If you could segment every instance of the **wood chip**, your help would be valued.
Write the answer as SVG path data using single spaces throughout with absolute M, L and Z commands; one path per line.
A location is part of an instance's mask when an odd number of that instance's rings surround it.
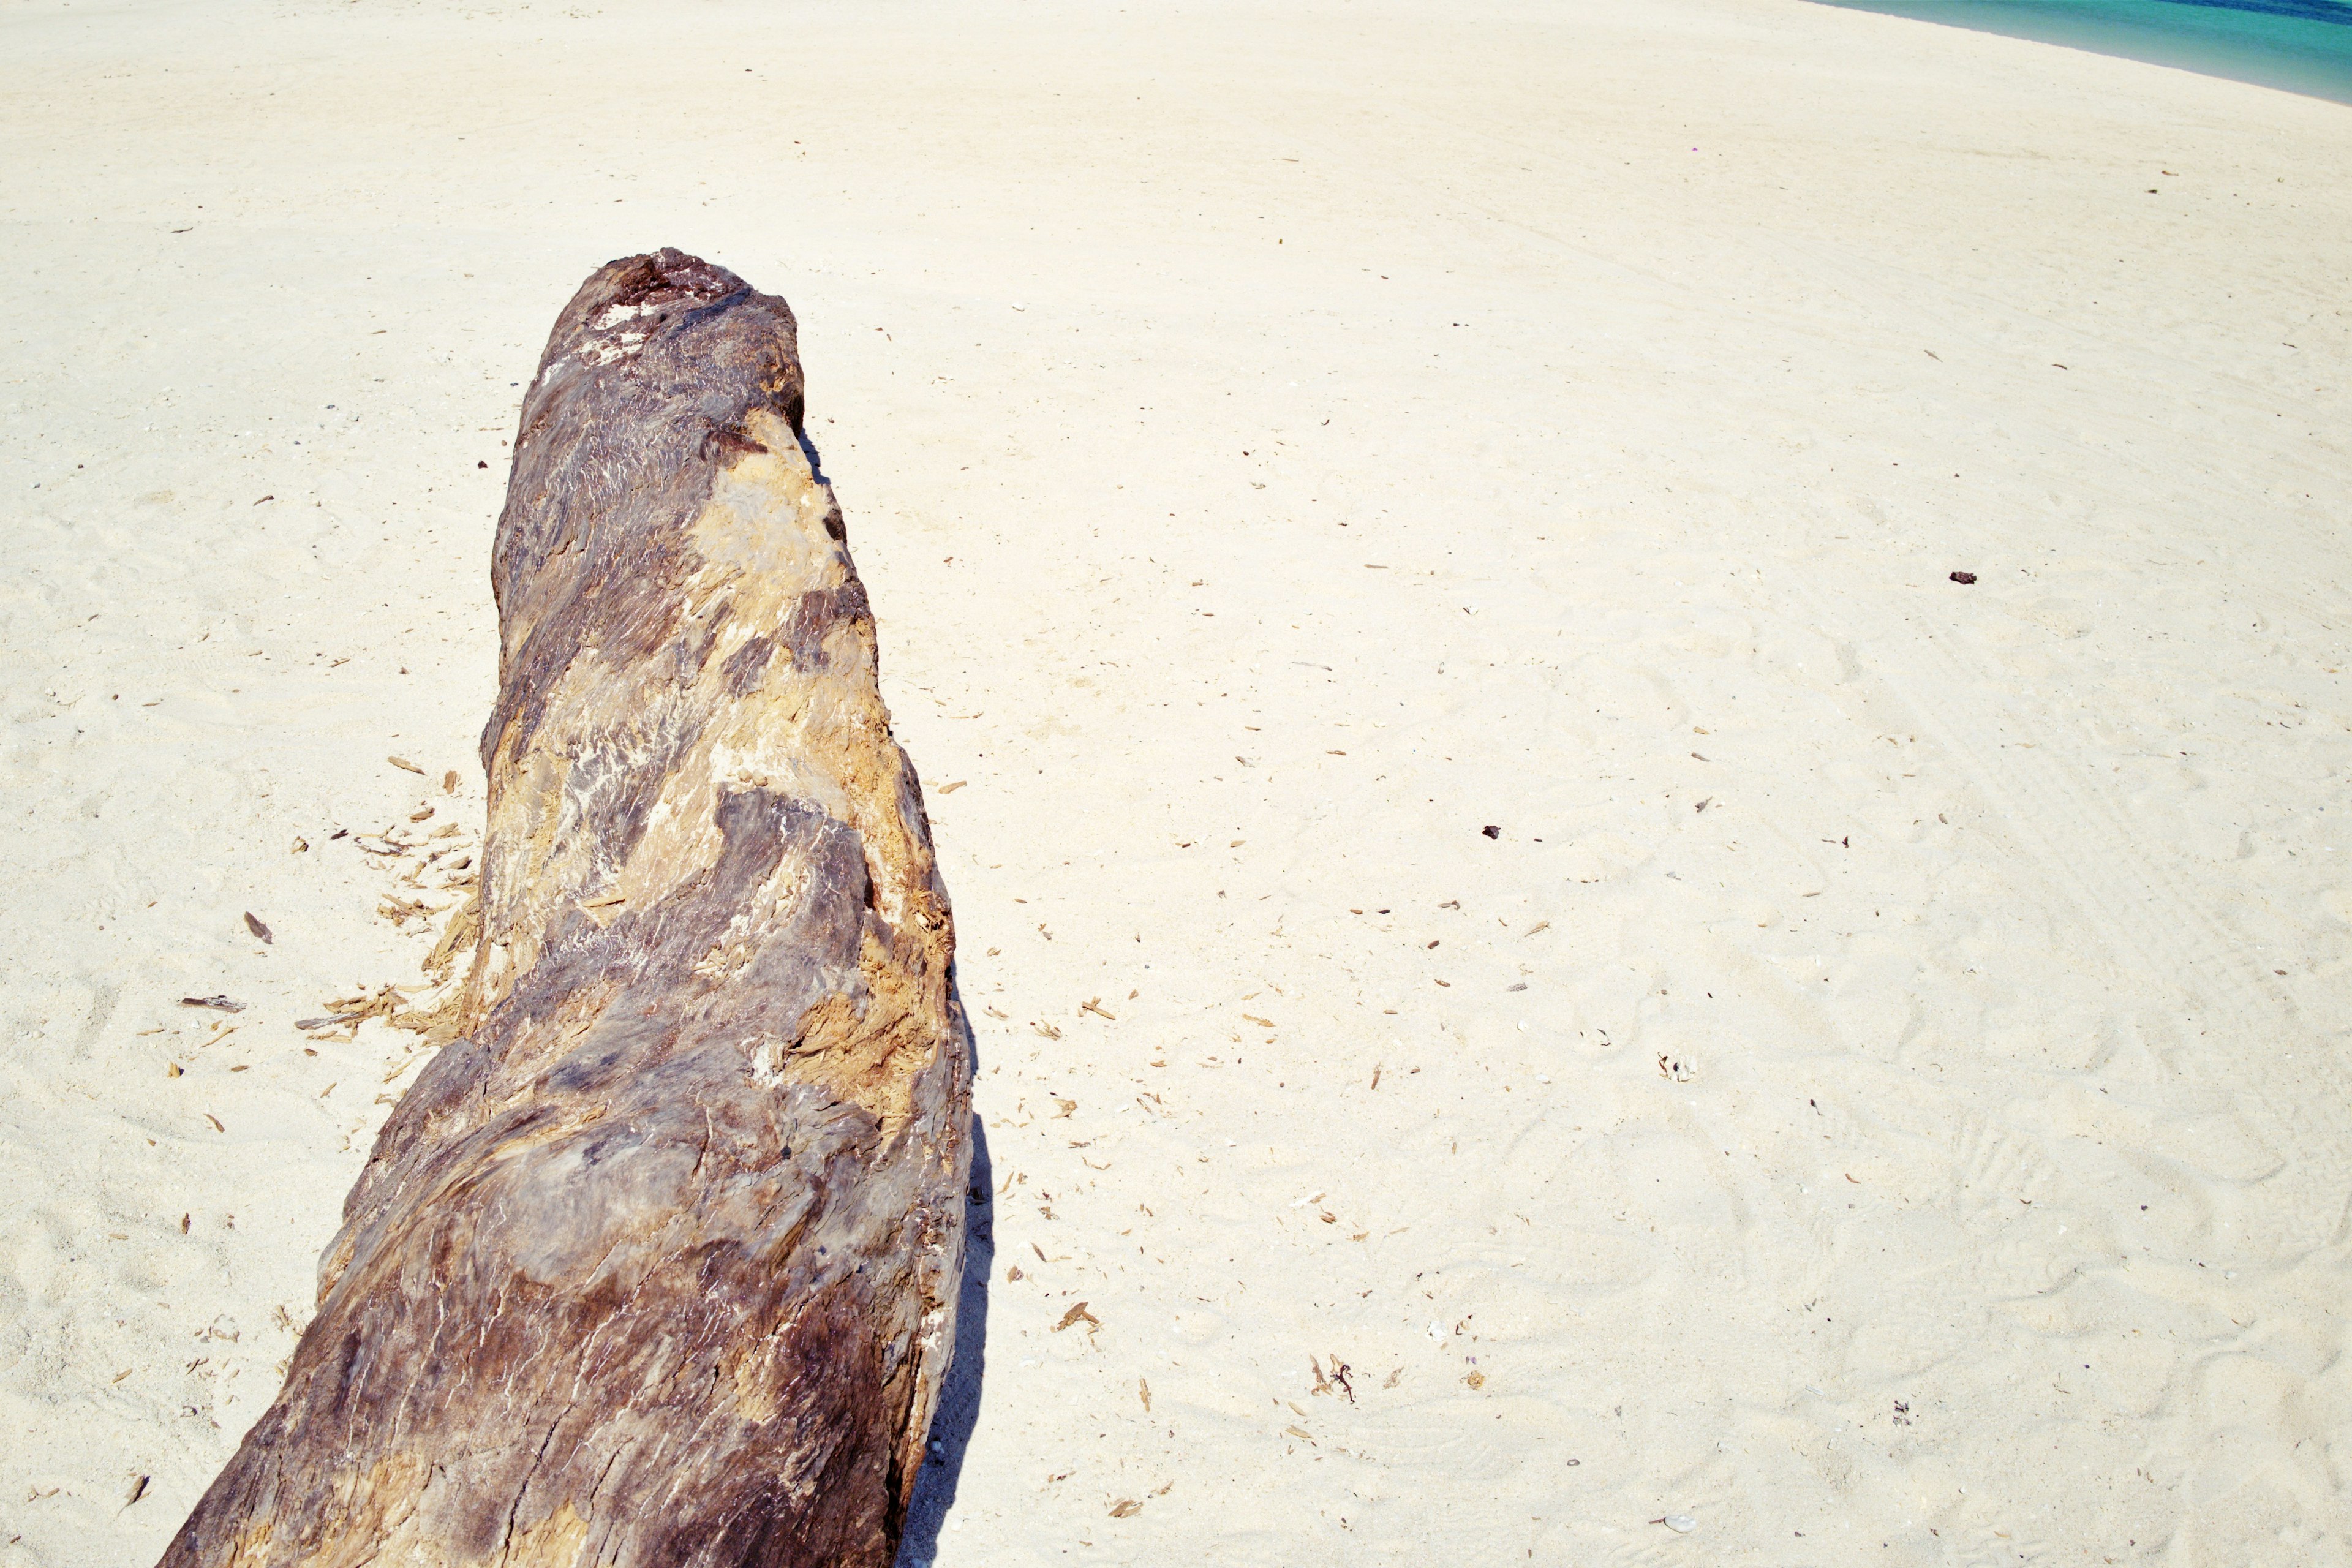
M 1151 1408 L 1151 1393 L 1147 1380 L 1139 1378 L 1139 1393 L 1143 1408 L 1149 1413 Z
M 1057 1333 L 1082 1321 L 1092 1328 L 1098 1329 L 1101 1322 L 1088 1311 L 1087 1301 L 1080 1301 L 1068 1310 L 1052 1331 Z
M 455 795 L 459 787 L 459 775 L 454 769 L 445 773 L 442 783 L 445 794 Z
M 1110 1518 L 1124 1519 L 1134 1516 L 1142 1510 L 1143 1505 L 1139 1500 L 1129 1499 L 1122 1499 L 1114 1503 L 1109 1510 Z
M 214 1127 L 216 1131 L 226 1132 L 225 1125 L 215 1117 L 205 1111 L 205 1118 Z
M 943 796 L 966 786 L 969 781 L 960 780 L 943 785 L 937 793 Z
M 213 995 L 201 997 L 184 996 L 180 999 L 180 1005 L 205 1008 L 228 1012 L 240 1012 L 246 1009 L 246 1005 L 224 995 Z
M 425 770 L 409 761 L 396 755 L 390 755 L 386 760 L 393 766 L 415 774 L 424 775 Z

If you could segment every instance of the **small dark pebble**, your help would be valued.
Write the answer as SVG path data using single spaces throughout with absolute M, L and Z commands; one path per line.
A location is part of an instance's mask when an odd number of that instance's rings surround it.
M 1499 826 L 1489 825 L 1482 827 L 1481 831 L 1484 836 L 1491 839 L 1498 839 L 1501 832 Z
M 244 921 L 248 930 L 265 944 L 274 944 L 274 938 L 269 927 L 263 922 L 252 912 L 248 911 L 244 914 Z
M 1949 574 L 1949 581 L 1964 585 L 1975 584 L 1978 580 L 1976 573 L 1962 571 L 1956 571 Z

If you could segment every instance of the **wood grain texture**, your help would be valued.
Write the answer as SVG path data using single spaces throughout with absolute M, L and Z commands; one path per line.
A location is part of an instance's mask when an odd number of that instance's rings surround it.
M 394 1110 L 352 1193 L 285 1385 L 165 1552 L 166 1565 L 887 1564 L 892 1559 L 954 1336 L 969 1144 L 970 1042 L 951 982 L 952 927 L 914 771 L 892 737 L 877 683 L 876 630 L 834 499 L 802 437 L 803 381 L 790 310 L 721 269 L 668 249 L 599 269 L 562 313 L 527 399 L 492 569 L 502 636 L 500 692 L 482 742 L 490 796 L 475 958 L 441 1052 Z

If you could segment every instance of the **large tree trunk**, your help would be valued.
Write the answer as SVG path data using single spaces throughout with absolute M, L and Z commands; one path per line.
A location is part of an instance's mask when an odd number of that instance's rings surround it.
M 875 628 L 835 500 L 800 438 L 803 385 L 789 309 L 709 264 L 667 250 L 602 268 L 562 312 L 527 399 L 492 569 L 502 628 L 501 689 L 482 742 L 490 793 L 478 944 L 457 1031 L 385 1125 L 322 1265 L 320 1301 L 279 1394 L 166 1552 L 167 1565 L 887 1565 L 892 1559 L 954 1335 L 969 1156 L 969 1041 L 951 983 L 952 928 L 913 770 L 892 738 L 877 684 Z

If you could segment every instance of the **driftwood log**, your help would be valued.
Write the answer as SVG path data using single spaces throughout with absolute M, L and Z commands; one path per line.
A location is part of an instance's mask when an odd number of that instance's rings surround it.
M 952 928 L 916 778 L 878 697 L 875 627 L 835 500 L 802 437 L 803 380 L 792 313 L 724 270 L 668 249 L 602 268 L 562 311 L 526 401 L 492 569 L 502 637 L 499 696 L 482 741 L 490 797 L 474 962 L 446 1045 L 384 1126 L 321 1267 L 320 1300 L 278 1396 L 172 1542 L 163 1563 L 406 1568 L 410 1565 L 887 1565 L 893 1558 L 955 1333 L 969 1151 L 970 1042 L 951 982 Z

